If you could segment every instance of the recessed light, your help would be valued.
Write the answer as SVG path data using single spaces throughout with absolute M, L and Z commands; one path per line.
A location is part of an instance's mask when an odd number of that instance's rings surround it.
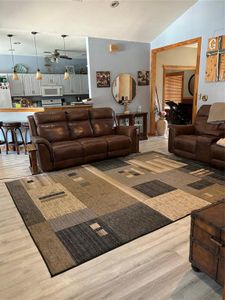
M 120 3 L 118 2 L 120 1 L 112 1 L 110 5 L 113 9 L 114 8 L 118 7 Z
M 19 45 L 22 43 L 20 42 L 15 42 L 12 44 Z

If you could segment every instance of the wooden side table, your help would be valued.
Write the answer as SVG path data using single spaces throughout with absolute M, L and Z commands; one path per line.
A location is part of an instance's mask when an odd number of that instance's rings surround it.
M 134 126 L 138 127 L 139 137 L 140 140 L 144 140 L 148 139 L 147 130 L 147 117 L 148 113 L 146 112 L 133 112 L 135 113 L 123 114 L 125 113 L 116 114 L 116 117 L 119 125 Z
M 215 203 L 198 210 L 191 212 L 191 225 L 190 248 L 190 261 L 192 265 L 193 270 L 197 272 L 201 271 L 207 274 L 220 284 L 223 285 L 225 284 L 225 212 L 225 199 L 224 199 Z
M 28 155 L 29 153 L 30 168 L 32 175 L 35 175 L 41 173 L 39 167 L 38 169 L 37 158 L 37 150 L 34 144 L 28 144 L 27 147 Z

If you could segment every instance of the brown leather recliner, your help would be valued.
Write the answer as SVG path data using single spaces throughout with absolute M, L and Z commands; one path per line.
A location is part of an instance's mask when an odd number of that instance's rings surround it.
M 225 148 L 216 144 L 216 143 L 220 138 L 225 136 L 225 123 L 217 124 L 213 124 L 207 123 L 210 107 L 210 105 L 203 105 L 199 110 L 196 116 L 195 124 L 191 125 L 170 125 L 169 134 L 169 141 L 168 146 L 169 152 L 174 153 L 177 155 L 187 158 L 201 161 L 202 162 L 210 163 L 216 167 L 223 169 L 225 169 Z
M 138 146 L 139 142 L 135 126 L 116 126 L 113 109 L 109 108 L 96 108 L 88 110 L 77 110 L 73 109 L 65 111 L 55 111 L 36 113 L 32 116 L 28 117 L 32 141 L 36 146 L 37 150 L 39 166 L 44 171 L 50 171 L 82 164 L 97 160 L 127 155 L 134 152 L 138 152 Z

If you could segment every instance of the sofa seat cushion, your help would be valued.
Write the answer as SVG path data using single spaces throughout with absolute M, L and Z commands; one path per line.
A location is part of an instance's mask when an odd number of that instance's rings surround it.
M 179 136 L 175 137 L 174 144 L 175 148 L 188 152 L 193 153 L 195 153 L 196 149 L 197 140 L 197 136 L 195 135 L 177 135 Z
M 225 147 L 220 146 L 216 144 L 213 144 L 211 147 L 211 157 L 214 158 L 221 160 L 225 162 Z
M 83 156 L 83 152 L 81 144 L 76 141 L 61 141 L 63 142 L 58 142 L 52 143 L 53 154 L 54 158 L 55 161 L 59 161 L 71 159 L 78 157 L 82 157 Z
M 82 138 L 75 140 L 81 145 L 84 156 L 87 156 L 95 154 L 103 153 L 107 153 L 107 144 L 106 140 L 102 137 L 95 137 L 91 138 Z
M 119 150 L 124 149 L 129 149 L 131 146 L 132 142 L 130 137 L 123 135 L 107 135 L 109 136 L 104 136 L 104 137 L 108 144 L 108 151 L 110 152 Z

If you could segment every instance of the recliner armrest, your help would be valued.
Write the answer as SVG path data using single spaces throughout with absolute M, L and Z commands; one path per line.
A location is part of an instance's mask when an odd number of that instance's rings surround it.
M 46 146 L 50 153 L 50 154 L 52 158 L 52 147 L 50 142 L 46 139 L 42 137 L 38 136 L 32 136 L 32 142 L 37 145 L 40 145 L 41 144 Z
M 116 134 L 121 135 L 125 135 L 131 137 L 131 138 L 137 135 L 137 130 L 136 126 L 117 126 L 116 129 Z
M 118 135 L 124 135 L 130 137 L 132 141 L 132 153 L 140 152 L 139 151 L 139 137 L 137 133 L 137 127 L 135 126 L 117 126 L 115 129 L 115 134 Z
M 188 135 L 195 134 L 195 127 L 192 125 L 170 125 L 169 128 L 169 130 L 171 130 L 175 136 L 180 135 Z

